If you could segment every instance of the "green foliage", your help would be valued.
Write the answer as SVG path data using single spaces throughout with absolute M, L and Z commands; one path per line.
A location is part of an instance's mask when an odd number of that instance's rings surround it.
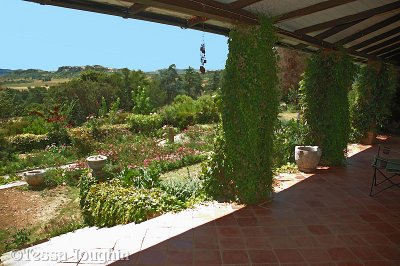
M 225 134 L 226 158 L 225 164 L 229 165 L 228 170 L 225 174 L 231 178 L 235 190 L 235 194 L 239 200 L 248 203 L 254 203 L 266 200 L 269 196 L 272 189 L 273 130 L 278 113 L 278 97 L 277 56 L 274 48 L 276 39 L 273 28 L 271 18 L 260 17 L 260 26 L 236 29 L 231 31 L 229 41 L 229 53 L 226 65 L 226 71 L 222 86 L 221 96 L 222 100 L 222 121 Z
M 176 66 L 177 65 L 173 64 L 168 67 L 168 69 L 164 69 L 159 71 L 160 81 L 160 88 L 164 91 L 166 92 L 166 103 L 171 103 L 173 100 L 178 94 L 182 89 L 182 82 L 176 70 Z
M 83 172 L 81 169 L 69 170 L 58 168 L 56 169 L 51 169 L 47 171 L 44 175 L 44 185 L 49 188 L 54 187 L 61 185 L 77 186 L 79 179 Z
M 369 65 L 362 67 L 353 85 L 353 89 L 350 94 L 350 109 L 352 132 L 352 137 L 354 141 L 360 141 L 368 131 L 375 131 L 380 127 L 384 127 L 391 113 L 390 108 L 391 100 L 394 95 L 396 88 L 396 73 L 388 64 L 379 63 L 377 66 Z
M 136 168 L 129 168 L 125 167 L 120 173 L 116 175 L 116 178 L 121 181 L 121 184 L 126 187 L 130 187 L 133 186 L 137 188 L 144 189 L 148 189 L 159 186 L 160 180 L 160 171 L 156 168 L 142 168 L 144 167 Z
M 51 141 L 47 135 L 24 134 L 23 134 L 19 134 L 8 138 L 9 143 L 18 151 L 23 152 L 27 152 L 38 149 L 44 149 L 46 146 L 51 144 Z
M 349 56 L 342 53 L 328 52 L 314 54 L 308 61 L 307 67 L 300 89 L 302 94 L 301 99 L 301 106 L 304 119 L 309 129 L 307 138 L 307 142 L 311 144 L 320 146 L 322 150 L 322 162 L 328 165 L 339 165 L 343 163 L 345 158 L 345 152 L 349 138 L 350 129 L 349 114 L 348 92 L 352 84 L 355 67 Z
M 184 208 L 184 204 L 175 197 L 158 188 L 144 189 L 140 189 L 132 187 L 126 188 L 120 185 L 115 180 L 110 183 L 102 183 L 91 186 L 87 195 L 83 209 L 86 221 L 91 225 L 104 226 L 113 226 L 119 224 L 124 224 L 132 222 L 139 223 L 148 219 L 158 216 L 163 213 L 170 211 L 176 211 Z
M 191 125 L 199 123 L 212 123 L 218 121 L 219 117 L 219 114 L 217 106 L 212 96 L 202 96 L 195 100 L 188 96 L 182 95 L 178 95 L 174 100 L 172 104 L 164 107 L 160 112 L 161 116 L 162 116 L 165 123 L 166 124 L 183 129 Z
M 191 177 L 189 176 L 185 178 L 173 179 L 173 178 L 161 181 L 161 188 L 168 193 L 177 197 L 181 202 L 186 202 L 197 197 L 201 197 L 202 193 L 202 181 L 196 177 Z
M 236 200 L 236 191 L 233 178 L 226 173 L 232 173 L 232 170 L 227 162 L 226 155 L 226 144 L 223 131 L 222 129 L 222 125 L 220 125 L 217 130 L 217 134 L 214 140 L 214 147 L 213 152 L 208 159 L 202 166 L 201 178 L 203 181 L 204 190 L 206 194 L 215 199 L 220 200 Z
M 0 161 L 4 162 L 10 160 L 14 158 L 14 149 L 12 145 L 9 140 L 5 138 L 1 133 L 0 135 Z
M 87 196 L 91 187 L 97 182 L 96 178 L 95 178 L 91 175 L 89 170 L 85 170 L 80 177 L 79 182 L 79 191 L 80 205 L 82 209 L 83 209 L 86 204 L 86 202 Z
M 13 175 L 6 178 L 2 176 L 0 176 L 0 185 L 3 185 L 11 183 L 18 181 L 22 180 L 21 179 L 21 177 L 16 175 Z
M 132 98 L 134 103 L 133 112 L 137 114 L 147 114 L 147 115 L 151 113 L 153 109 L 151 105 L 150 104 L 150 97 L 148 97 L 146 91 L 147 91 L 146 88 L 139 87 L 137 92 L 135 93 L 133 93 Z
M 133 114 L 129 116 L 128 116 L 127 120 L 131 130 L 134 132 L 139 132 L 148 133 L 156 130 L 162 127 L 163 123 L 161 116 L 157 114 L 145 115 L 137 114 Z
M 23 128 L 23 133 L 29 133 L 39 135 L 47 134 L 49 131 L 49 125 L 44 118 L 40 117 L 28 117 L 27 119 L 29 122 L 29 124 Z
M 195 98 L 202 94 L 202 78 L 200 73 L 194 70 L 194 68 L 190 67 L 186 69 L 183 77 L 183 88 L 188 96 Z
M 104 118 L 106 115 L 108 111 L 108 109 L 106 101 L 104 97 L 105 96 L 102 96 L 101 101 L 101 105 L 98 112 L 98 116 L 102 118 Z
M 95 146 L 95 141 L 93 137 L 92 133 L 90 129 L 86 127 L 78 127 L 70 130 L 69 132 L 72 145 L 77 149 L 79 155 L 81 155 L 85 156 L 89 154 L 94 150 Z
M 26 244 L 30 241 L 31 237 L 31 231 L 27 229 L 21 229 L 17 231 L 11 236 L 11 238 L 6 241 L 5 249 L 7 250 L 11 250 L 22 246 Z
M 121 102 L 119 96 L 111 105 L 110 110 L 108 114 L 108 122 L 112 124 L 116 124 L 118 121 L 118 113 L 120 106 Z
M 295 146 L 300 145 L 307 145 L 305 138 L 307 131 L 306 126 L 300 122 L 293 120 L 283 121 L 278 120 L 277 123 L 274 134 L 274 147 L 273 152 L 274 156 L 273 161 L 274 168 L 279 167 L 288 163 L 294 163 L 295 161 L 294 154 Z

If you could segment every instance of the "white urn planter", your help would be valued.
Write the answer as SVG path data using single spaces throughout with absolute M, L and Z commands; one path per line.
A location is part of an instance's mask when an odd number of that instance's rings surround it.
M 99 180 L 101 180 L 103 177 L 104 176 L 103 169 L 106 164 L 108 158 L 106 157 L 108 156 L 100 155 L 93 155 L 95 156 L 90 156 L 86 158 L 86 161 L 88 165 L 92 170 L 92 175 L 98 179 Z
M 31 186 L 39 186 L 44 183 L 44 175 L 46 171 L 44 170 L 32 170 L 23 173 L 24 180 Z
M 321 149 L 317 146 L 296 146 L 295 149 L 295 160 L 297 164 L 299 171 L 307 173 L 314 172 L 317 167 L 320 161 L 322 153 Z

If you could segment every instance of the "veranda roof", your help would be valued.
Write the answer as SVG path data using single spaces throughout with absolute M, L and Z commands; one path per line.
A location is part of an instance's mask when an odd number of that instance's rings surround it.
M 280 38 L 278 45 L 311 52 L 320 49 L 336 49 L 342 45 L 351 55 L 362 61 L 382 59 L 400 66 L 400 0 L 329 0 L 325 1 L 317 0 L 101 0 L 24 0 L 30 2 L 88 11 L 160 23 L 226 35 L 237 24 L 252 25 L 257 24 L 257 14 L 264 14 L 274 17 L 276 29 Z

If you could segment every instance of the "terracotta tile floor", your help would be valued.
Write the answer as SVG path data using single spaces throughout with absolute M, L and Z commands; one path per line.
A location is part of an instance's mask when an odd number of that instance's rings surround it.
M 368 196 L 373 169 L 370 165 L 378 147 L 360 147 L 365 149 L 349 158 L 346 167 L 336 167 L 318 170 L 316 174 L 297 178 L 300 182 L 276 194 L 273 202 L 254 206 L 247 206 L 237 211 L 190 230 L 183 235 L 179 235 L 161 243 L 133 255 L 128 262 L 116 262 L 112 265 L 281 265 L 400 265 L 400 189 L 392 188 L 372 198 Z M 383 142 L 393 147 L 400 148 L 400 138 L 391 138 Z
M 370 266 L 389 265 L 400 265 L 400 189 L 393 188 L 371 198 L 369 192 L 373 170 L 370 165 L 378 147 L 352 145 L 350 151 L 350 156 L 345 167 L 321 168 L 314 174 L 282 175 L 273 201 L 255 206 L 238 206 L 234 204 L 212 204 L 174 214 L 169 213 L 139 224 L 122 225 L 110 228 L 86 228 L 51 239 L 47 242 L 14 253 L 10 252 L 0 257 L 5 265 L 109 265 L 205 265 L 347 265 L 366 265 Z M 392 147 L 400 148 L 400 137 L 383 141 Z M 57 255 L 54 261 L 48 259 L 48 255 Z M 47 260 L 36 260 L 38 256 Z

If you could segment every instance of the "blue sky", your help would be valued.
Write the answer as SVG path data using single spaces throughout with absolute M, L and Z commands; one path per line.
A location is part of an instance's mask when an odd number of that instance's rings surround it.
M 34 68 L 48 70 L 56 70 L 59 66 L 68 65 L 92 65 L 97 64 L 109 67 L 119 68 L 140 69 L 148 71 L 165 68 L 174 63 L 179 68 L 187 68 L 189 65 L 198 68 L 200 64 L 199 48 L 202 40 L 202 32 L 154 23 L 87 12 L 37 4 L 20 0 L 0 0 L 0 23 L 1 27 L 0 52 L 0 68 L 17 69 L 23 69 Z M 207 60 L 206 69 L 220 69 L 224 68 L 227 52 L 227 37 L 205 33 L 206 52 Z

